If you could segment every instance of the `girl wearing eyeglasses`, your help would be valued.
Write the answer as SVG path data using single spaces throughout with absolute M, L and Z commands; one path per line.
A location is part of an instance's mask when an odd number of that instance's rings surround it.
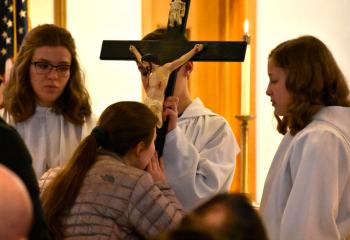
M 1 114 L 7 122 L 15 127 L 27 145 L 33 158 L 33 167 L 38 177 L 48 169 L 61 165 L 69 159 L 80 142 L 91 130 L 94 126 L 96 121 L 92 114 L 89 95 L 84 85 L 82 73 L 77 57 L 75 44 L 71 35 L 66 29 L 50 24 L 44 24 L 32 29 L 25 38 L 13 66 L 8 84 L 4 92 L 4 108 Z

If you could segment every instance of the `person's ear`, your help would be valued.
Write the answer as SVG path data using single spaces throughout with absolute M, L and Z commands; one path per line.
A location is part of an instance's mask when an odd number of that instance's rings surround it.
M 140 156 L 142 152 L 145 148 L 146 147 L 144 142 L 142 141 L 141 141 L 136 145 L 135 150 L 136 156 L 138 157 Z

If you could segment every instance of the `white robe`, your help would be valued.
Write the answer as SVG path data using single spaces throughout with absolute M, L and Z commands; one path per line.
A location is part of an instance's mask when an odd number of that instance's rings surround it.
M 350 236 L 350 116 L 350 108 L 340 107 L 325 107 L 319 113 L 315 115 L 312 122 L 293 137 L 289 133 L 285 135 L 277 151 L 272 163 L 265 183 L 260 210 L 271 240 L 297 240 L 308 239 L 326 240 L 345 239 Z
M 96 123 L 96 117 L 92 115 L 91 117 L 87 118 L 83 125 L 78 125 L 65 121 L 62 115 L 58 115 L 52 112 L 50 108 L 37 106 L 34 114 L 26 121 L 18 123 L 14 123 L 13 119 L 7 114 L 3 114 L 4 119 L 18 131 L 32 155 L 33 161 L 33 167 L 38 178 L 49 169 L 52 168 L 63 165 L 72 155 L 81 140 L 89 134 Z
M 240 150 L 232 131 L 227 121 L 222 117 L 205 108 L 201 101 L 197 98 L 190 104 L 179 118 L 177 127 L 166 135 L 163 155 L 164 159 L 165 171 L 169 184 L 175 192 L 179 200 L 187 212 L 199 204 L 218 193 L 229 190 L 233 178 L 235 167 L 235 158 Z

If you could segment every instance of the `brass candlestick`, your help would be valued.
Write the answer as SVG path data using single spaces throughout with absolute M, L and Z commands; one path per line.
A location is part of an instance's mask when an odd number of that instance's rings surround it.
M 248 132 L 249 128 L 248 124 L 250 120 L 254 119 L 254 115 L 237 115 L 236 118 L 241 121 L 241 126 L 240 124 L 241 132 L 241 179 L 240 188 L 241 192 L 248 193 Z

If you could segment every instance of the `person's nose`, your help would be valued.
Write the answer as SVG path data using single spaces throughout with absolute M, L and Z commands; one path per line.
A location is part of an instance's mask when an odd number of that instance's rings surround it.
M 51 78 L 58 78 L 59 76 L 58 75 L 57 68 L 54 67 L 50 69 L 48 76 Z
M 265 95 L 271 96 L 272 95 L 272 91 L 270 87 L 270 83 L 267 88 L 265 93 L 267 94 Z

